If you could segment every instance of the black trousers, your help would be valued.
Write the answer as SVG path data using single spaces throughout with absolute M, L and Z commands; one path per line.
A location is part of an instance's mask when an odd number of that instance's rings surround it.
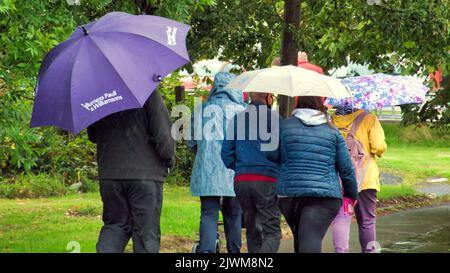
M 322 241 L 328 228 L 338 213 L 342 203 L 341 199 L 333 198 L 309 197 L 284 197 L 279 199 L 279 204 L 281 211 L 290 227 L 294 237 L 294 245 L 295 253 L 321 253 Z
M 281 237 L 280 218 L 280 214 L 277 202 L 277 197 L 275 191 L 275 183 L 256 181 L 242 181 L 235 183 L 235 192 L 241 206 L 244 216 L 246 224 L 246 234 L 248 253 L 277 253 L 279 248 Z
M 97 252 L 102 253 L 116 253 L 123 252 L 131 237 L 133 244 L 133 251 L 136 253 L 155 253 L 159 252 L 160 246 L 160 220 L 162 204 L 163 183 L 143 180 L 100 180 L 100 191 L 103 204 L 103 220 L 104 224 L 101 229 L 97 244 Z

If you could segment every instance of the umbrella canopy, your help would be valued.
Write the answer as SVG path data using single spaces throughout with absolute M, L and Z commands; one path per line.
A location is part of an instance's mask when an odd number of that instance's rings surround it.
M 364 109 L 370 111 L 389 106 L 416 103 L 422 103 L 425 99 L 426 94 L 429 89 L 417 77 L 409 76 L 396 76 L 379 73 L 365 76 L 353 77 L 346 78 L 342 80 L 342 83 L 351 90 L 353 96 L 353 100 L 348 98 L 344 99 L 327 99 L 326 103 L 330 105 L 336 106 L 348 104 L 353 104 L 354 108 Z
M 156 16 L 140 15 L 132 15 L 121 12 L 112 12 L 89 24 L 78 28 L 66 41 L 58 45 L 47 54 L 40 68 L 37 84 L 34 107 L 31 123 L 31 127 L 51 125 L 57 126 L 76 134 L 91 124 L 106 116 L 123 110 L 142 107 L 148 98 L 162 79 L 177 68 L 189 62 L 185 41 L 189 26 L 172 20 Z
M 289 96 L 316 96 L 340 98 L 351 96 L 349 91 L 342 85 L 338 79 L 332 78 L 315 72 L 310 70 L 290 65 L 287 66 L 275 67 L 245 72 L 230 82 L 227 87 L 239 89 L 245 92 L 258 92 L 279 94 Z

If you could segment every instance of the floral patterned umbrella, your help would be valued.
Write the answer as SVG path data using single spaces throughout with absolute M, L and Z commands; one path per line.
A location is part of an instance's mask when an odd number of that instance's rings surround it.
M 416 103 L 422 103 L 425 99 L 426 94 L 429 88 L 422 83 L 417 77 L 411 76 L 396 76 L 379 73 L 365 76 L 353 77 L 346 78 L 341 81 L 343 85 L 350 89 L 353 96 L 353 98 L 346 98 L 340 99 L 328 98 L 325 104 L 336 106 L 348 104 L 353 104 L 354 108 L 364 109 L 370 111 L 389 106 Z

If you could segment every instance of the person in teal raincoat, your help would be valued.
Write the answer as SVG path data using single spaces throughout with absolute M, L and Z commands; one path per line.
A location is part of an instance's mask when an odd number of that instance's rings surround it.
M 233 185 L 234 171 L 226 168 L 221 158 L 222 143 L 224 138 L 228 122 L 235 114 L 244 110 L 243 93 L 236 89 L 224 88 L 235 76 L 229 73 L 221 72 L 216 74 L 211 92 L 206 102 L 194 112 L 192 132 L 193 138 L 186 143 L 190 149 L 196 151 L 196 156 L 190 182 L 190 189 L 193 196 L 199 196 L 201 201 L 200 240 L 198 252 L 212 253 L 216 251 L 217 227 L 219 212 L 221 208 L 224 221 L 224 226 L 227 243 L 227 249 L 229 253 L 239 253 L 241 246 L 241 219 L 242 213 L 238 200 L 236 199 Z

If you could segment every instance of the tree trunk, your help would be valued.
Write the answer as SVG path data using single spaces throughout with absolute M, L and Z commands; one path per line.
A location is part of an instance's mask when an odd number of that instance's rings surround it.
M 284 22 L 282 44 L 281 61 L 281 65 L 292 65 L 296 66 L 298 58 L 297 52 L 298 52 L 297 44 L 295 40 L 295 32 L 299 31 L 300 19 L 300 6 L 301 0 L 284 0 Z M 293 99 L 287 96 L 280 96 L 279 101 L 279 110 L 281 115 L 286 118 L 290 115 L 291 110 L 291 106 Z

